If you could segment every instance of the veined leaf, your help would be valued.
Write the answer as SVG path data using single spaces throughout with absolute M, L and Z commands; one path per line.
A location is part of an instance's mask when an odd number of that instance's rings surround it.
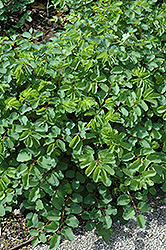
M 87 156 L 85 160 L 80 163 L 80 168 L 82 169 L 89 165 L 93 160 L 94 162 L 94 158 L 92 154 L 91 154 Z
M 144 91 L 143 95 L 144 99 L 148 96 L 153 92 L 153 89 L 151 87 L 149 88 L 148 89 Z
M 124 155 L 123 154 L 122 160 L 125 161 L 129 161 L 133 159 L 134 158 L 134 154 L 132 153 L 128 153 Z
M 100 166 L 97 166 L 93 174 L 93 178 L 94 182 L 98 182 L 98 181 L 100 174 L 100 170 L 101 172 Z
M 4 6 L 2 1 L 0 1 L 0 8 L 1 10 Z
M 58 230 L 59 226 L 59 223 L 58 223 L 54 221 L 52 221 L 52 222 L 44 227 L 44 230 L 48 233 L 54 233 Z
M 3 217 L 5 214 L 5 210 L 3 205 L 0 205 L 0 217 Z
M 158 106 L 157 111 L 159 113 L 165 113 L 166 111 L 166 105 L 164 105 L 159 107 Z
M 79 135 L 76 135 L 72 140 L 69 145 L 69 147 L 73 148 L 72 149 L 76 148 L 76 147 L 80 141 L 80 139 Z
M 101 164 L 102 168 L 104 168 L 110 175 L 114 175 L 115 173 L 115 172 L 110 166 L 105 164 Z
M 1 179 L 0 180 L 0 192 L 5 190 L 6 189 L 6 185 L 4 181 Z
M 63 236 L 68 239 L 70 241 L 72 241 L 74 238 L 74 236 L 71 228 L 67 227 L 63 228 L 61 232 L 63 234 L 61 235 L 65 235 Z
M 139 158 L 131 164 L 129 165 L 128 169 L 132 172 L 138 171 L 139 169 L 142 165 L 141 159 Z
M 102 167 L 101 169 L 101 179 L 105 185 L 108 181 L 108 178 L 106 172 Z
M 69 215 L 69 216 L 66 221 L 66 224 L 71 227 L 75 228 L 78 227 L 79 223 L 79 220 L 73 215 Z
M 137 222 L 140 228 L 144 228 L 145 226 L 146 220 L 144 216 L 142 215 L 138 215 L 137 217 L 136 215 Z
M 59 247 L 61 237 L 59 236 L 61 235 L 54 234 L 51 239 L 50 241 L 50 245 L 49 249 L 52 250 L 53 250 Z
M 144 202 L 140 202 L 138 205 L 138 208 L 142 213 L 150 211 L 150 207 L 151 209 L 150 205 Z
M 87 169 L 85 170 L 85 174 L 88 176 L 93 172 L 97 164 L 97 163 L 94 159 L 89 165 Z
M 25 162 L 31 160 L 32 156 L 33 155 L 29 152 L 24 150 L 21 150 L 17 157 L 17 161 L 20 162 Z
M 132 218 L 135 214 L 135 212 L 133 208 L 129 206 L 129 207 L 124 208 L 123 216 L 124 220 L 128 220 Z
M 124 206 L 125 205 L 129 204 L 131 200 L 130 201 L 130 197 L 126 194 L 122 194 L 124 195 L 119 196 L 117 200 L 118 205 Z

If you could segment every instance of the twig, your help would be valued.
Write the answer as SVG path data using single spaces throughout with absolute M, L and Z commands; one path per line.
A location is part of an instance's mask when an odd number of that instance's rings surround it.
M 28 240 L 16 246 L 9 249 L 7 250 L 15 250 L 20 248 L 28 244 L 28 243 L 32 243 L 30 242 L 35 238 L 33 237 Z
M 148 197 L 151 203 L 154 204 L 157 208 L 161 208 L 159 206 L 154 203 L 150 197 L 152 195 L 148 195 Z
M 8 249 L 9 250 L 15 250 L 19 249 L 24 246 L 28 244 L 28 243 L 32 243 L 30 242 L 36 237 L 33 237 L 28 240 L 12 248 Z M 48 240 L 48 242 L 51 238 L 51 235 L 47 235 L 46 237 Z M 41 241 L 37 242 L 40 243 L 41 243 Z
M 47 0 L 47 8 L 46 6 L 47 10 L 47 17 L 49 17 L 49 9 L 48 11 L 49 4 L 49 0 Z
M 129 192 L 127 188 L 127 192 L 129 196 L 134 207 L 134 209 L 137 213 L 138 212 L 137 208 L 134 202 L 132 197 L 131 196 L 130 192 Z
M 66 205 L 69 200 L 71 196 L 72 195 L 69 195 L 65 202 L 62 213 L 61 222 L 59 228 L 60 230 L 62 228 L 63 220 L 64 220 L 65 210 Z
M 102 208 L 98 200 L 94 194 L 93 196 L 96 200 L 99 206 L 102 213 L 103 213 L 104 217 L 106 216 L 103 209 Z

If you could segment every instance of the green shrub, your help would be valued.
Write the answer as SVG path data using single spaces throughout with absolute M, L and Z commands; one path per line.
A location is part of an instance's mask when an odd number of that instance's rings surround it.
M 1 38 L 0 57 L 0 117 L 0 215 L 4 216 L 6 212 L 11 212 L 13 208 L 18 207 L 27 213 L 27 224 L 31 229 L 30 233 L 34 236 L 33 244 L 37 245 L 39 241 L 47 242 L 46 233 L 51 233 L 50 250 L 58 247 L 60 240 L 60 235 L 64 235 L 69 241 L 73 239 L 72 228 L 78 227 L 80 220 L 86 220 L 86 229 L 90 231 L 96 226 L 99 231 L 99 235 L 103 235 L 106 242 L 110 239 L 112 221 L 119 219 L 124 222 L 135 216 L 140 227 L 145 227 L 145 219 L 142 213 L 150 210 L 150 206 L 146 203 L 148 193 L 155 194 L 157 186 L 166 193 L 166 98 L 165 29 L 165 4 L 159 7 L 155 5 L 155 1 L 112 1 L 100 1 L 85 7 L 85 12 L 71 9 L 69 18 L 70 22 L 66 27 L 65 31 L 58 33 L 47 43 L 34 44 L 30 32 L 22 34 L 27 39 Z

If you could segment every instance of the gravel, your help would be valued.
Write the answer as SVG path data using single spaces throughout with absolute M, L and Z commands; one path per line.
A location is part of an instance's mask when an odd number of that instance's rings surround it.
M 166 250 L 166 206 L 161 201 L 159 197 L 147 202 L 151 205 L 151 211 L 143 214 L 147 218 L 146 225 L 143 229 L 138 227 L 137 222 L 135 218 L 132 218 L 125 226 L 118 221 L 113 225 L 114 231 L 111 235 L 111 239 L 109 243 L 105 243 L 102 237 L 97 235 L 97 229 L 90 232 L 87 232 L 83 226 L 78 228 L 75 233 L 74 240 L 70 242 L 64 238 L 62 238 L 60 245 L 56 250 L 94 250 L 92 249 L 99 250 Z M 47 250 L 50 248 L 45 245 L 39 245 L 30 249 L 33 250 Z

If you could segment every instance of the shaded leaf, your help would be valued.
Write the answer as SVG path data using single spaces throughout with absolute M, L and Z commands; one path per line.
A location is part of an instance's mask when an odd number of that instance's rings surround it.
M 52 250 L 53 250 L 59 247 L 61 237 L 59 235 L 55 234 L 54 234 L 51 239 L 50 242 L 50 244 L 49 249 Z
M 144 228 L 145 226 L 146 220 L 144 216 L 143 215 L 140 215 L 136 216 L 136 217 L 138 225 L 140 228 Z
M 70 241 L 72 241 L 74 238 L 73 232 L 71 228 L 67 227 L 63 228 L 61 232 L 62 234 L 63 236 L 64 234 L 64 238 L 65 237 Z

